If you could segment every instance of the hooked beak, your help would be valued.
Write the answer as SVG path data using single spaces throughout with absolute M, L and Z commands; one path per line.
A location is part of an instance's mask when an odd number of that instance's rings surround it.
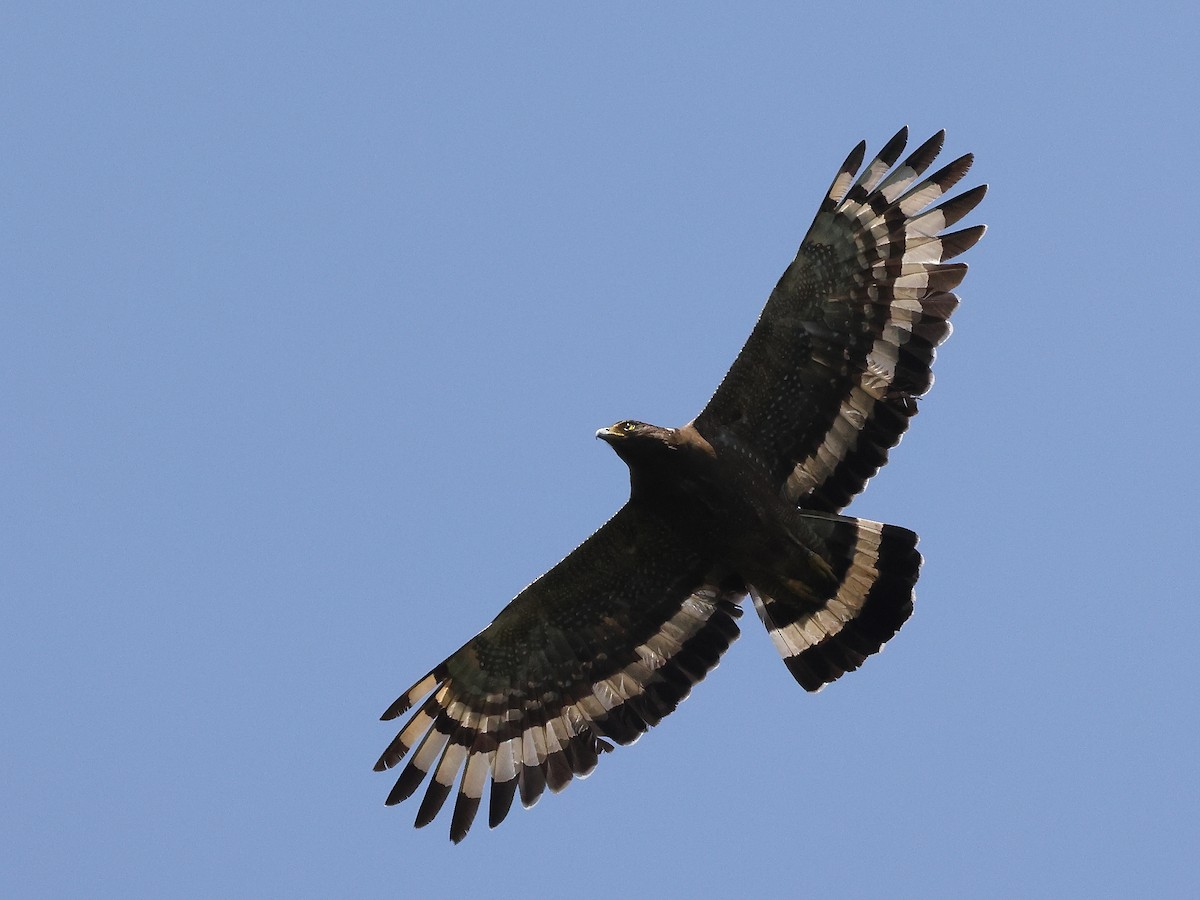
M 611 443 L 620 436 L 614 430 L 612 426 L 596 430 L 595 437 L 610 443 Z

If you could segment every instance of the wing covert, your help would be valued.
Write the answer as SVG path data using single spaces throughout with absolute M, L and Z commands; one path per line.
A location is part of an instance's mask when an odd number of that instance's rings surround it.
M 735 621 L 745 589 L 736 579 L 725 582 L 655 514 L 628 503 L 604 526 L 556 566 L 519 594 L 490 625 L 406 692 L 382 715 L 385 720 L 399 716 L 428 694 L 375 765 L 378 772 L 409 758 L 386 802 L 394 804 L 413 794 L 429 773 L 433 774 L 417 815 L 418 828 L 434 819 L 458 780 L 459 788 L 451 823 L 451 838 L 457 842 L 466 835 L 480 804 L 485 783 L 491 778 L 489 821 L 492 828 L 505 818 L 518 791 L 524 806 L 533 806 L 545 788 L 559 791 L 575 776 L 585 777 L 612 743 L 629 744 L 668 714 L 712 668 L 739 632 Z
M 838 172 L 795 258 L 774 289 L 750 337 L 714 395 L 693 424 L 708 440 L 737 447 L 779 485 L 783 496 L 805 508 L 836 512 L 843 508 L 884 463 L 917 411 L 916 400 L 932 385 L 931 367 L 936 348 L 950 333 L 949 317 L 959 301 L 953 291 L 965 275 L 966 265 L 947 263 L 982 237 L 983 225 L 943 234 L 977 205 L 987 188 L 980 186 L 933 207 L 968 171 L 973 157 L 963 155 L 923 180 L 919 180 L 941 150 L 945 132 L 938 132 L 895 167 L 907 140 L 906 127 L 896 134 L 856 178 L 866 145 L 858 145 Z

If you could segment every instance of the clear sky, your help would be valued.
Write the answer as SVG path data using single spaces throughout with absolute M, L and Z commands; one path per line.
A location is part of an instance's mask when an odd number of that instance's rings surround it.
M 1198 888 L 1196 477 L 1198 31 L 1193 4 L 653 4 L 569 10 L 561 4 L 117 4 L 12 3 L 0 10 L 0 413 L 2 425 L 0 893 L 11 896 L 325 896 L 1188 897 Z M 926 558 L 915 616 L 882 655 L 814 698 L 793 683 L 752 612 L 724 662 L 668 720 L 564 792 L 452 847 L 446 819 L 414 832 L 415 802 L 384 808 L 392 778 L 370 770 L 395 728 L 376 719 L 392 700 L 609 516 L 627 497 L 627 470 L 592 432 L 622 417 L 679 425 L 699 411 L 738 350 L 845 153 L 862 137 L 875 149 L 905 122 L 916 140 L 947 127 L 946 158 L 971 150 L 991 193 L 968 223 L 987 222 L 932 392 L 902 447 L 850 511 L 918 530 Z

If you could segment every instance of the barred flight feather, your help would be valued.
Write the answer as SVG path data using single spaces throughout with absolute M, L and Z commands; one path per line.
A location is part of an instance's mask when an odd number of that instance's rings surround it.
M 892 165 L 907 134 L 902 129 L 834 208 L 819 214 L 797 257 L 799 263 L 815 245 L 832 249 L 835 259 L 853 271 L 839 302 L 865 305 L 865 318 L 875 338 L 857 367 L 859 375 L 847 387 L 835 415 L 818 444 L 792 465 L 784 483 L 784 496 L 806 508 L 840 511 L 886 461 L 890 449 L 898 443 L 917 408 L 915 400 L 930 389 L 935 348 L 951 333 L 947 319 L 959 300 L 952 292 L 966 275 L 966 265 L 947 263 L 974 245 L 986 230 L 980 225 L 945 234 L 941 231 L 961 219 L 981 200 L 987 188 L 983 185 L 931 209 L 925 209 L 952 188 L 970 168 L 972 155 L 964 155 L 910 188 L 941 149 L 944 132 L 930 138 L 881 183 L 879 173 Z
M 451 837 L 456 843 L 465 836 L 475 818 L 489 775 L 492 783 L 488 822 L 493 828 L 505 818 L 518 791 L 524 806 L 534 806 L 545 788 L 559 792 L 574 778 L 587 777 L 611 743 L 630 744 L 671 712 L 713 667 L 737 635 L 742 589 L 724 590 L 715 584 L 706 584 L 689 594 L 674 614 L 633 651 L 635 659 L 605 675 L 533 697 L 522 694 L 478 696 L 458 688 L 445 663 L 421 680 L 388 709 L 385 719 L 399 716 L 424 694 L 434 692 L 403 727 L 376 764 L 379 772 L 409 758 L 386 802 L 390 805 L 410 797 L 432 770 L 432 776 L 416 817 L 417 828 L 432 822 L 450 795 L 457 776 L 460 780 L 451 823 Z
M 931 367 L 937 345 L 951 333 L 948 319 L 959 299 L 952 293 L 966 273 L 965 265 L 949 262 L 974 245 L 985 231 L 982 225 L 946 232 L 981 202 L 986 185 L 946 198 L 972 165 L 972 155 L 964 155 L 925 176 L 944 144 L 944 131 L 931 136 L 897 165 L 908 137 L 902 128 L 864 168 L 865 144 L 858 144 L 836 175 L 797 254 L 772 293 L 758 323 L 720 387 L 693 424 L 709 441 L 722 439 L 754 457 L 760 469 L 778 482 L 781 495 L 802 508 L 836 512 L 844 508 L 886 461 L 890 449 L 898 443 L 932 381 Z

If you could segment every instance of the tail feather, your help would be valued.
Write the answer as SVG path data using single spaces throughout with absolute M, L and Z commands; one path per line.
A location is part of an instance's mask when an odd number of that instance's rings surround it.
M 860 519 L 821 513 L 799 512 L 809 527 L 824 539 L 826 557 L 837 578 L 815 598 L 811 590 L 803 597 L 778 586 L 749 586 L 756 610 L 789 670 L 805 689 L 813 692 L 859 666 L 871 655 L 879 651 L 911 615 L 921 559 L 916 549 L 917 536 L 907 529 Z

